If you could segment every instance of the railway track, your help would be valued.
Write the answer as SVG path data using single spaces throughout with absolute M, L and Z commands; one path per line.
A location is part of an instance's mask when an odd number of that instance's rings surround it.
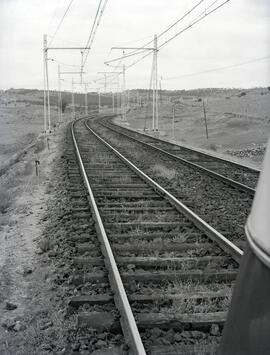
M 79 327 L 92 330 L 98 319 L 105 319 L 106 329 L 95 329 L 95 337 L 99 330 L 115 343 L 115 337 L 123 342 L 117 349 L 117 354 L 128 354 L 121 335 L 123 334 L 133 354 L 214 354 L 218 346 L 227 311 L 231 293 L 242 251 L 135 166 L 88 127 L 82 119 L 72 125 L 73 140 L 86 192 L 78 182 L 79 176 L 75 161 L 71 165 L 71 174 L 74 184 L 75 208 L 81 217 L 87 218 L 88 213 L 87 201 L 89 201 L 95 222 L 95 232 L 91 229 L 86 232 L 82 230 L 73 235 L 77 252 L 73 259 L 77 269 L 73 280 L 80 293 L 71 299 L 70 304 L 76 311 Z
M 132 139 L 144 143 L 149 147 L 153 147 L 161 152 L 166 153 L 171 158 L 190 166 L 203 171 L 227 184 L 251 193 L 253 195 L 257 183 L 260 171 L 258 169 L 252 168 L 246 165 L 238 163 L 200 151 L 171 143 L 149 135 L 137 132 L 113 123 L 111 117 L 106 117 L 100 122 L 105 126 Z
M 67 181 L 68 179 L 66 207 L 68 212 L 62 218 L 62 224 L 68 236 L 66 242 L 69 246 L 62 251 L 63 255 L 63 266 L 67 258 L 70 260 L 68 269 L 65 268 L 60 274 L 59 284 L 63 284 L 68 290 L 68 294 L 71 294 L 68 305 L 67 314 L 71 320 L 67 320 L 68 324 L 67 327 L 71 329 L 67 338 L 67 354 L 83 353 L 85 351 L 91 353 L 97 351 L 105 351 L 110 350 L 109 354 L 126 354 L 125 349 L 127 347 L 119 320 L 120 316 L 118 308 L 115 304 L 111 282 L 105 267 L 103 245 L 100 241 L 99 235 L 100 231 L 95 225 L 95 210 L 92 206 L 87 187 L 84 183 L 84 176 L 80 168 L 76 151 L 73 146 L 72 134 L 69 129 L 68 142 L 69 148 L 67 152 Z M 92 327 L 85 327 L 83 318 L 79 316 L 87 311 L 92 323 Z M 93 260 L 99 260 L 95 263 L 81 264 L 81 257 L 87 256 Z M 65 286 L 67 275 L 71 280 Z M 87 274 L 87 280 L 83 278 Z M 74 325 L 70 327 L 70 323 Z
M 213 172 L 183 163 L 166 152 L 134 139 L 103 124 L 100 124 L 100 119 L 95 120 L 88 120 L 88 124 L 105 139 L 147 174 L 165 188 L 178 199 L 182 201 L 191 209 L 234 243 L 244 244 L 245 240 L 244 226 L 250 210 L 255 190 L 248 186 L 238 182 L 232 180 L 220 175 L 213 176 Z

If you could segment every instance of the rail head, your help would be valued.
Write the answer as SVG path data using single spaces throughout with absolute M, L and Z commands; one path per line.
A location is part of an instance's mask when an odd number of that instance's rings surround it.
M 231 163 L 231 164 L 245 169 L 250 170 L 256 173 L 260 173 L 261 169 L 256 168 L 247 164 L 245 164 L 241 162 L 235 161 L 232 159 L 226 159 L 226 158 L 210 152 L 209 153 L 197 147 L 196 148 L 191 146 L 186 145 L 172 142 L 168 140 L 152 136 L 153 135 L 143 132 L 139 132 L 131 127 L 122 126 L 122 125 L 115 123 L 117 122 L 110 121 L 110 124 L 114 125 L 115 127 L 119 127 L 125 130 L 130 131 L 157 141 L 158 142 L 165 143 L 173 145 L 176 145 L 183 149 L 187 151 L 189 151 L 203 155 L 207 157 L 209 156 L 221 161 Z M 107 118 L 114 118 L 115 116 L 107 116 Z
M 185 215 L 189 219 L 202 231 L 212 240 L 218 244 L 224 251 L 229 252 L 235 261 L 239 263 L 241 258 L 243 254 L 243 251 L 230 241 L 227 238 L 217 231 L 180 201 L 147 175 L 143 172 L 125 157 L 107 142 L 89 127 L 89 126 L 85 121 L 85 124 L 89 131 L 93 134 L 105 145 L 112 151 L 126 164 L 137 174 L 145 181 L 150 185 L 160 194 L 166 198 L 177 210 Z
M 103 224 L 88 178 L 85 169 L 80 153 L 74 131 L 74 126 L 77 121 L 73 121 L 71 125 L 71 130 L 72 138 L 78 162 L 85 186 L 87 190 L 92 211 L 95 220 L 99 238 L 102 245 L 102 250 L 104 254 L 106 265 L 108 269 L 110 282 L 116 297 L 116 301 L 123 321 L 124 321 L 123 331 L 128 337 L 131 348 L 134 354 L 139 355 L 146 355 L 146 353 L 140 336 L 134 316 L 131 309 L 121 277 Z

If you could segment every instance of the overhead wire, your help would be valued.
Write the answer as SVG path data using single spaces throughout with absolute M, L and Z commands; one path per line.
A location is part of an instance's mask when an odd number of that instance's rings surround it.
M 162 36 L 175 26 L 185 18 L 198 7 L 201 3 L 205 1 L 206 0 L 201 0 L 197 3 L 187 12 L 179 19 L 171 25 L 165 30 L 156 37 L 159 38 Z M 219 0 L 215 0 L 217 1 Z
M 144 53 L 147 49 L 138 49 L 140 50 L 136 50 L 136 52 L 134 51 L 129 53 L 122 56 L 109 61 L 110 63 L 121 59 L 122 60 L 132 56 Z M 106 61 L 105 64 L 107 64 Z
M 49 46 L 51 45 L 54 39 L 62 24 L 71 6 L 74 1 L 75 0 L 70 0 L 69 4 L 65 11 L 65 12 L 62 17 L 55 31 L 49 44 Z
M 48 28 L 50 28 L 56 17 L 56 13 L 59 6 L 60 0 L 56 0 L 58 1 L 55 1 L 55 5 L 54 9 L 53 14 L 51 17 L 49 22 L 48 23 Z
M 85 47 L 87 48 L 89 44 L 93 33 L 97 18 L 99 13 L 100 7 L 102 3 L 103 0 L 100 0 L 98 6 L 95 16 L 92 26 L 90 33 L 90 34 L 86 43 L 86 46 Z
M 257 58 L 242 62 L 233 64 L 231 65 L 221 67 L 207 70 L 199 72 L 187 74 L 184 74 L 179 76 L 164 78 L 166 80 L 172 80 L 180 78 L 187 77 L 195 76 L 209 73 L 232 68 L 250 64 L 256 62 L 268 59 L 270 58 L 270 56 L 265 56 L 267 57 L 263 57 Z
M 162 48 L 163 46 L 168 44 L 171 41 L 193 26 L 217 10 L 221 7 L 223 6 L 231 0 L 226 0 L 221 4 L 213 9 L 209 12 L 208 13 L 206 12 L 200 17 L 198 18 L 197 16 L 196 20 L 195 20 L 182 30 L 177 33 L 169 39 L 164 42 L 160 45 L 159 45 L 158 49 Z M 216 3 L 217 0 L 215 0 Z
M 206 11 L 213 7 L 219 0 L 214 0 L 209 6 L 205 7 L 204 11 L 199 15 L 183 29 L 158 46 L 157 50 L 158 50 L 186 31 L 199 22 L 223 6 L 231 0 L 226 0 L 208 12 Z M 159 38 L 162 36 L 184 19 L 190 14 L 200 5 L 204 2 L 204 0 L 200 0 L 188 11 L 179 19 L 158 35 L 157 38 Z M 116 60 L 122 60 L 128 57 L 135 55 L 141 54 L 144 52 L 143 48 L 147 46 L 153 42 L 153 40 L 151 40 L 138 49 L 134 50 L 134 51 L 115 59 Z M 141 61 L 145 58 L 152 54 L 152 51 L 149 51 L 141 57 L 136 60 L 130 64 L 126 66 L 126 70 L 132 67 Z
M 82 62 L 82 71 L 85 64 L 86 62 L 95 37 L 97 29 L 99 25 L 107 4 L 108 0 L 104 0 L 103 5 L 102 6 L 102 2 L 103 0 L 100 0 L 94 21 L 86 46 L 87 49 L 84 51 L 83 55 L 85 56 Z
M 188 11 L 179 19 L 176 21 L 166 29 L 163 31 L 158 35 L 157 34 L 157 39 L 161 37 L 185 18 L 198 7 L 201 3 L 205 1 L 206 0 L 201 0 L 198 2 Z M 146 47 L 152 43 L 153 43 L 153 38 L 152 40 L 146 43 L 141 47 L 129 53 L 126 57 L 130 56 L 135 55 L 141 54 L 141 50 Z M 147 56 L 151 54 L 152 53 L 147 53 L 146 57 Z M 121 58 L 125 59 L 125 56 L 124 56 L 120 58 L 123 59 Z M 214 0 L 217 1 L 219 0 Z
M 198 17 L 195 19 L 197 19 L 196 22 L 193 22 L 177 33 L 169 39 L 164 42 L 160 45 L 158 47 L 158 51 L 162 47 L 169 43 L 172 40 L 177 37 L 181 34 L 188 30 L 189 28 L 193 26 L 197 23 L 204 19 L 204 18 L 212 13 L 231 0 L 226 0 L 221 4 L 213 9 L 209 12 L 207 14 L 204 10 L 204 15 L 198 19 Z M 145 58 L 152 53 L 146 53 L 146 54 L 129 65 L 128 64 L 127 69 L 132 67 Z M 208 9 L 214 5 L 218 0 L 213 0 L 215 1 L 210 4 L 212 5 L 209 5 L 207 9 Z

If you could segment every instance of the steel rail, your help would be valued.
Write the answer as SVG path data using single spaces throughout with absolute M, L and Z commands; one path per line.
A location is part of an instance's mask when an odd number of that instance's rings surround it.
M 123 321 L 122 326 L 123 333 L 127 336 L 133 353 L 137 355 L 146 355 L 146 353 L 140 336 L 135 319 L 130 306 L 126 293 L 114 256 L 107 236 L 96 204 L 95 200 L 84 166 L 75 137 L 74 128 L 75 123 L 73 120 L 71 128 L 72 137 L 80 169 L 88 194 L 92 212 L 96 223 L 97 233 L 102 246 L 102 251 L 105 258 L 105 263 L 109 273 L 110 282 L 115 295 L 115 301 L 117 305 Z
M 186 151 L 189 151 L 194 153 L 199 154 L 208 158 L 210 157 L 218 161 L 221 161 L 244 169 L 249 170 L 256 173 L 260 173 L 261 171 L 262 170 L 247 165 L 242 163 L 231 160 L 229 160 L 220 156 L 214 155 L 210 153 L 207 153 L 201 150 L 191 147 L 189 147 L 177 144 L 178 143 L 173 143 L 164 139 L 155 137 L 143 132 L 139 132 L 129 127 L 124 127 L 115 123 L 110 121 L 110 124 L 116 127 L 119 127 L 123 129 L 151 139 L 155 140 L 160 143 L 163 143 L 174 146 L 175 145 L 182 149 Z
M 105 145 L 112 151 L 128 166 L 138 175 L 152 187 L 158 193 L 169 201 L 178 211 L 186 216 L 190 220 L 213 241 L 217 243 L 224 251 L 229 252 L 235 261 L 239 262 L 243 254 L 243 251 L 225 237 L 192 211 L 185 205 L 176 198 L 165 189 L 138 168 L 113 147 L 106 141 L 90 128 L 86 121 L 85 125 L 90 132 L 100 141 Z
M 198 169 L 204 172 L 218 180 L 222 182 L 246 192 L 250 193 L 252 195 L 256 194 L 255 193 L 255 189 L 224 176 L 220 174 L 210 170 L 197 164 L 175 155 L 164 150 L 149 143 L 145 142 L 142 141 L 134 137 L 132 137 L 125 133 L 121 132 L 120 132 L 115 128 L 109 126 L 102 122 L 100 124 L 107 128 L 132 140 L 138 143 L 140 143 L 144 145 L 160 152 L 161 153 L 166 155 L 175 160 L 179 161 L 184 164 L 193 168 Z M 230 162 L 225 160 L 227 163 Z

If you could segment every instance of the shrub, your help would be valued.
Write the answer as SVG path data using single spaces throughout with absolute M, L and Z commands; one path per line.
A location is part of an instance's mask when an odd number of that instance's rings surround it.
M 2 213 L 6 213 L 7 209 L 10 207 L 11 203 L 11 197 L 10 193 L 6 188 L 2 187 L 1 186 L 0 193 L 0 212 Z
M 217 146 L 215 144 L 211 143 L 208 147 L 210 150 L 217 151 Z
M 246 94 L 246 92 L 242 92 L 237 96 L 240 97 L 247 95 Z

